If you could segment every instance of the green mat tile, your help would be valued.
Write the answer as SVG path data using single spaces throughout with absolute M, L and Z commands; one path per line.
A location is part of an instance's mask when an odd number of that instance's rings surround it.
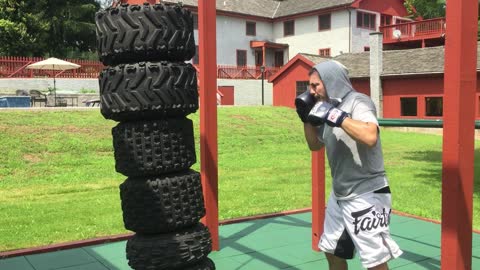
M 323 253 L 311 250 L 311 213 L 305 213 L 221 226 L 220 229 L 220 239 L 221 250 L 208 255 L 215 262 L 217 270 L 263 270 L 278 269 L 301 270 L 313 270 L 328 269 L 328 264 Z M 0 261 L 0 270 L 44 270 L 48 269 L 63 270 L 131 270 L 127 262 L 125 254 L 125 241 L 85 247 L 71 250 L 19 257 Z M 440 249 L 441 229 L 440 225 L 401 216 L 392 215 L 392 236 L 397 241 L 404 253 L 401 257 L 389 262 L 390 269 L 411 270 L 438 270 L 440 262 Z M 480 235 L 473 233 L 473 246 L 472 269 L 480 269 Z M 349 270 L 363 270 L 359 258 L 349 260 Z
M 109 269 L 114 270 L 131 270 L 131 268 L 128 264 L 125 254 L 123 256 L 115 258 L 104 259 L 100 262 L 104 265 Z
M 37 270 L 46 270 L 50 269 L 63 268 L 73 266 L 77 266 L 97 262 L 97 260 L 82 249 L 72 249 L 61 251 L 48 253 L 32 255 L 25 256 L 30 263 Z
M 116 259 L 121 257 L 125 257 L 126 243 L 126 241 L 123 241 L 119 242 L 113 243 L 91 246 L 82 248 L 90 255 L 98 259 L 99 260 L 103 260 Z
M 23 257 L 17 257 L 8 259 L 4 259 L 0 260 L 0 269 L 3 270 L 35 270 L 26 259 L 26 258 L 22 256 Z
M 263 253 L 254 253 L 252 254 L 242 255 L 231 257 L 231 259 L 235 261 L 241 265 L 240 269 L 245 270 L 267 270 L 282 269 L 287 268 L 291 265 L 285 262 L 284 262 L 282 258 L 270 256 Z M 226 269 L 232 269 L 231 267 Z
M 58 269 L 59 270 L 109 270 L 109 268 L 107 268 L 102 264 L 98 262 L 94 263 L 93 263 L 76 266 L 69 267 Z
M 209 256 L 214 262 L 217 270 L 228 270 L 241 269 L 243 270 L 245 268 L 242 268 L 242 264 L 232 259 L 231 257 L 225 258 L 214 259 L 210 256 Z
M 325 260 L 317 260 L 319 261 L 315 261 L 306 263 L 300 265 L 296 265 L 291 267 L 286 268 L 286 270 L 315 270 L 328 269 L 328 262 Z M 353 269 L 348 268 L 351 270 Z

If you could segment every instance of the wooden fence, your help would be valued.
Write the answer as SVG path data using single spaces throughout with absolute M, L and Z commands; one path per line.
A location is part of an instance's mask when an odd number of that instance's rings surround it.
M 0 56 L 0 78 L 38 78 L 51 77 L 55 76 L 57 78 L 98 78 L 99 74 L 104 67 L 102 63 L 98 61 L 71 59 L 64 59 L 67 61 L 81 65 L 79 69 L 64 71 L 55 71 L 41 70 L 25 69 L 28 65 L 46 59 L 38 57 L 18 57 Z M 217 78 L 228 79 L 261 79 L 262 75 L 260 67 L 254 66 L 238 66 L 218 65 L 217 70 Z M 279 67 L 266 67 L 264 73 L 264 79 L 266 80 L 280 69 Z M 198 72 L 198 67 L 196 64 L 195 66 Z

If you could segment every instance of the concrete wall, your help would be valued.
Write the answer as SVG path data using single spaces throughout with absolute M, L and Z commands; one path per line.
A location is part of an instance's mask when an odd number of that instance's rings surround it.
M 235 105 L 261 105 L 262 101 L 262 84 L 261 80 L 236 80 L 221 79 L 217 80 L 217 86 L 234 86 L 234 99 Z M 272 105 L 273 94 L 272 96 L 273 87 L 266 79 L 264 82 L 264 105 Z
M 53 78 L 20 78 L 16 79 L 14 78 L 12 79 L 0 79 L 0 92 L 10 92 L 14 93 L 18 89 L 23 89 L 27 90 L 34 89 L 42 91 L 46 91 L 49 87 L 53 87 Z M 56 86 L 57 92 L 78 92 L 83 89 L 94 90 L 98 93 L 99 91 L 98 79 L 62 79 L 58 78 L 60 79 L 56 79 Z
M 371 30 L 357 27 L 357 11 L 352 11 L 352 39 L 356 42 L 352 42 L 352 52 L 364 52 L 365 47 L 369 47 L 370 46 L 369 41 L 369 37 L 370 33 L 377 31 L 375 30 Z M 379 13 L 366 10 L 357 10 L 365 13 L 376 14 L 376 23 L 377 29 L 380 24 L 380 20 L 381 18 Z
M 238 80 L 220 79 L 216 81 L 218 86 L 234 86 L 235 100 L 235 105 L 261 105 L 262 101 L 262 84 L 261 80 Z M 46 90 L 48 86 L 53 87 L 53 81 L 46 79 L 0 79 L 0 94 L 7 95 L 14 95 L 16 89 L 24 89 L 28 90 L 33 89 L 42 90 Z M 94 89 L 98 92 L 98 80 L 94 79 L 57 79 L 57 93 L 64 93 L 73 92 L 78 93 L 82 88 L 89 89 Z M 272 105 L 272 84 L 265 79 L 264 82 L 264 101 L 265 105 Z M 79 98 L 79 105 L 84 106 L 81 103 L 85 98 Z M 91 95 L 98 97 L 98 94 Z M 90 99 L 90 97 L 86 97 L 85 99 Z
M 273 40 L 272 26 L 271 23 L 233 17 L 217 16 L 216 26 L 217 28 L 217 64 L 222 65 L 236 65 L 236 50 L 247 50 L 247 66 L 255 66 L 255 58 L 254 51 L 250 46 L 250 41 L 255 40 Z M 255 22 L 256 24 L 256 36 L 246 36 L 246 21 Z M 273 66 L 273 62 L 274 60 L 272 55 L 267 55 L 267 61 L 268 65 Z M 198 30 L 194 31 L 196 43 L 198 46 Z
M 331 48 L 331 56 L 336 56 L 341 52 L 345 53 L 349 52 L 349 37 L 350 33 L 349 28 L 349 12 L 345 10 L 331 13 L 331 30 L 318 31 L 318 15 L 305 17 L 295 19 L 294 26 L 294 35 L 292 36 L 284 37 L 284 22 L 278 22 L 273 25 L 274 31 L 275 42 L 289 44 L 289 50 L 288 54 L 292 58 L 299 53 L 319 54 L 319 49 Z M 368 35 L 366 38 L 366 42 L 368 42 Z M 353 41 L 358 42 L 358 40 Z

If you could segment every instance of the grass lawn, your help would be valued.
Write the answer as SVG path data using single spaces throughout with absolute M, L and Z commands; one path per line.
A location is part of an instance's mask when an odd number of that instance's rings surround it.
M 123 226 L 118 187 L 126 177 L 114 172 L 114 165 L 111 129 L 116 122 L 104 120 L 97 110 L 85 111 L 1 111 L 0 119 L 0 251 L 16 249 L 122 233 L 126 232 Z M 303 128 L 294 111 L 286 108 L 268 107 L 220 107 L 219 112 L 219 198 L 220 218 L 224 219 L 310 207 L 310 155 L 303 136 Z M 384 149 L 385 163 L 393 194 L 393 209 L 437 220 L 441 218 L 441 163 L 442 137 L 437 135 L 415 134 L 382 130 L 381 136 Z M 480 230 L 480 184 L 478 180 L 475 184 L 474 205 L 474 227 Z M 480 145 L 476 142 L 476 179 L 480 179 Z M 198 147 L 199 131 L 198 113 L 191 116 L 196 126 L 195 133 Z M 327 171 L 327 196 L 330 188 L 330 177 Z M 199 171 L 199 162 L 192 167 Z

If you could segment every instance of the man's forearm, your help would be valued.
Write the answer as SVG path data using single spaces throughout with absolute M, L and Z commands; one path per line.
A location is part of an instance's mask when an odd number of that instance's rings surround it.
M 346 118 L 342 123 L 341 127 L 350 137 L 356 141 L 372 147 L 376 144 L 378 137 L 378 127 L 376 124 L 350 119 L 352 118 Z
M 315 151 L 320 150 L 323 146 L 323 144 L 318 140 L 317 135 L 317 128 L 308 123 L 304 123 L 304 129 L 305 137 L 307 141 L 307 143 L 311 151 Z

